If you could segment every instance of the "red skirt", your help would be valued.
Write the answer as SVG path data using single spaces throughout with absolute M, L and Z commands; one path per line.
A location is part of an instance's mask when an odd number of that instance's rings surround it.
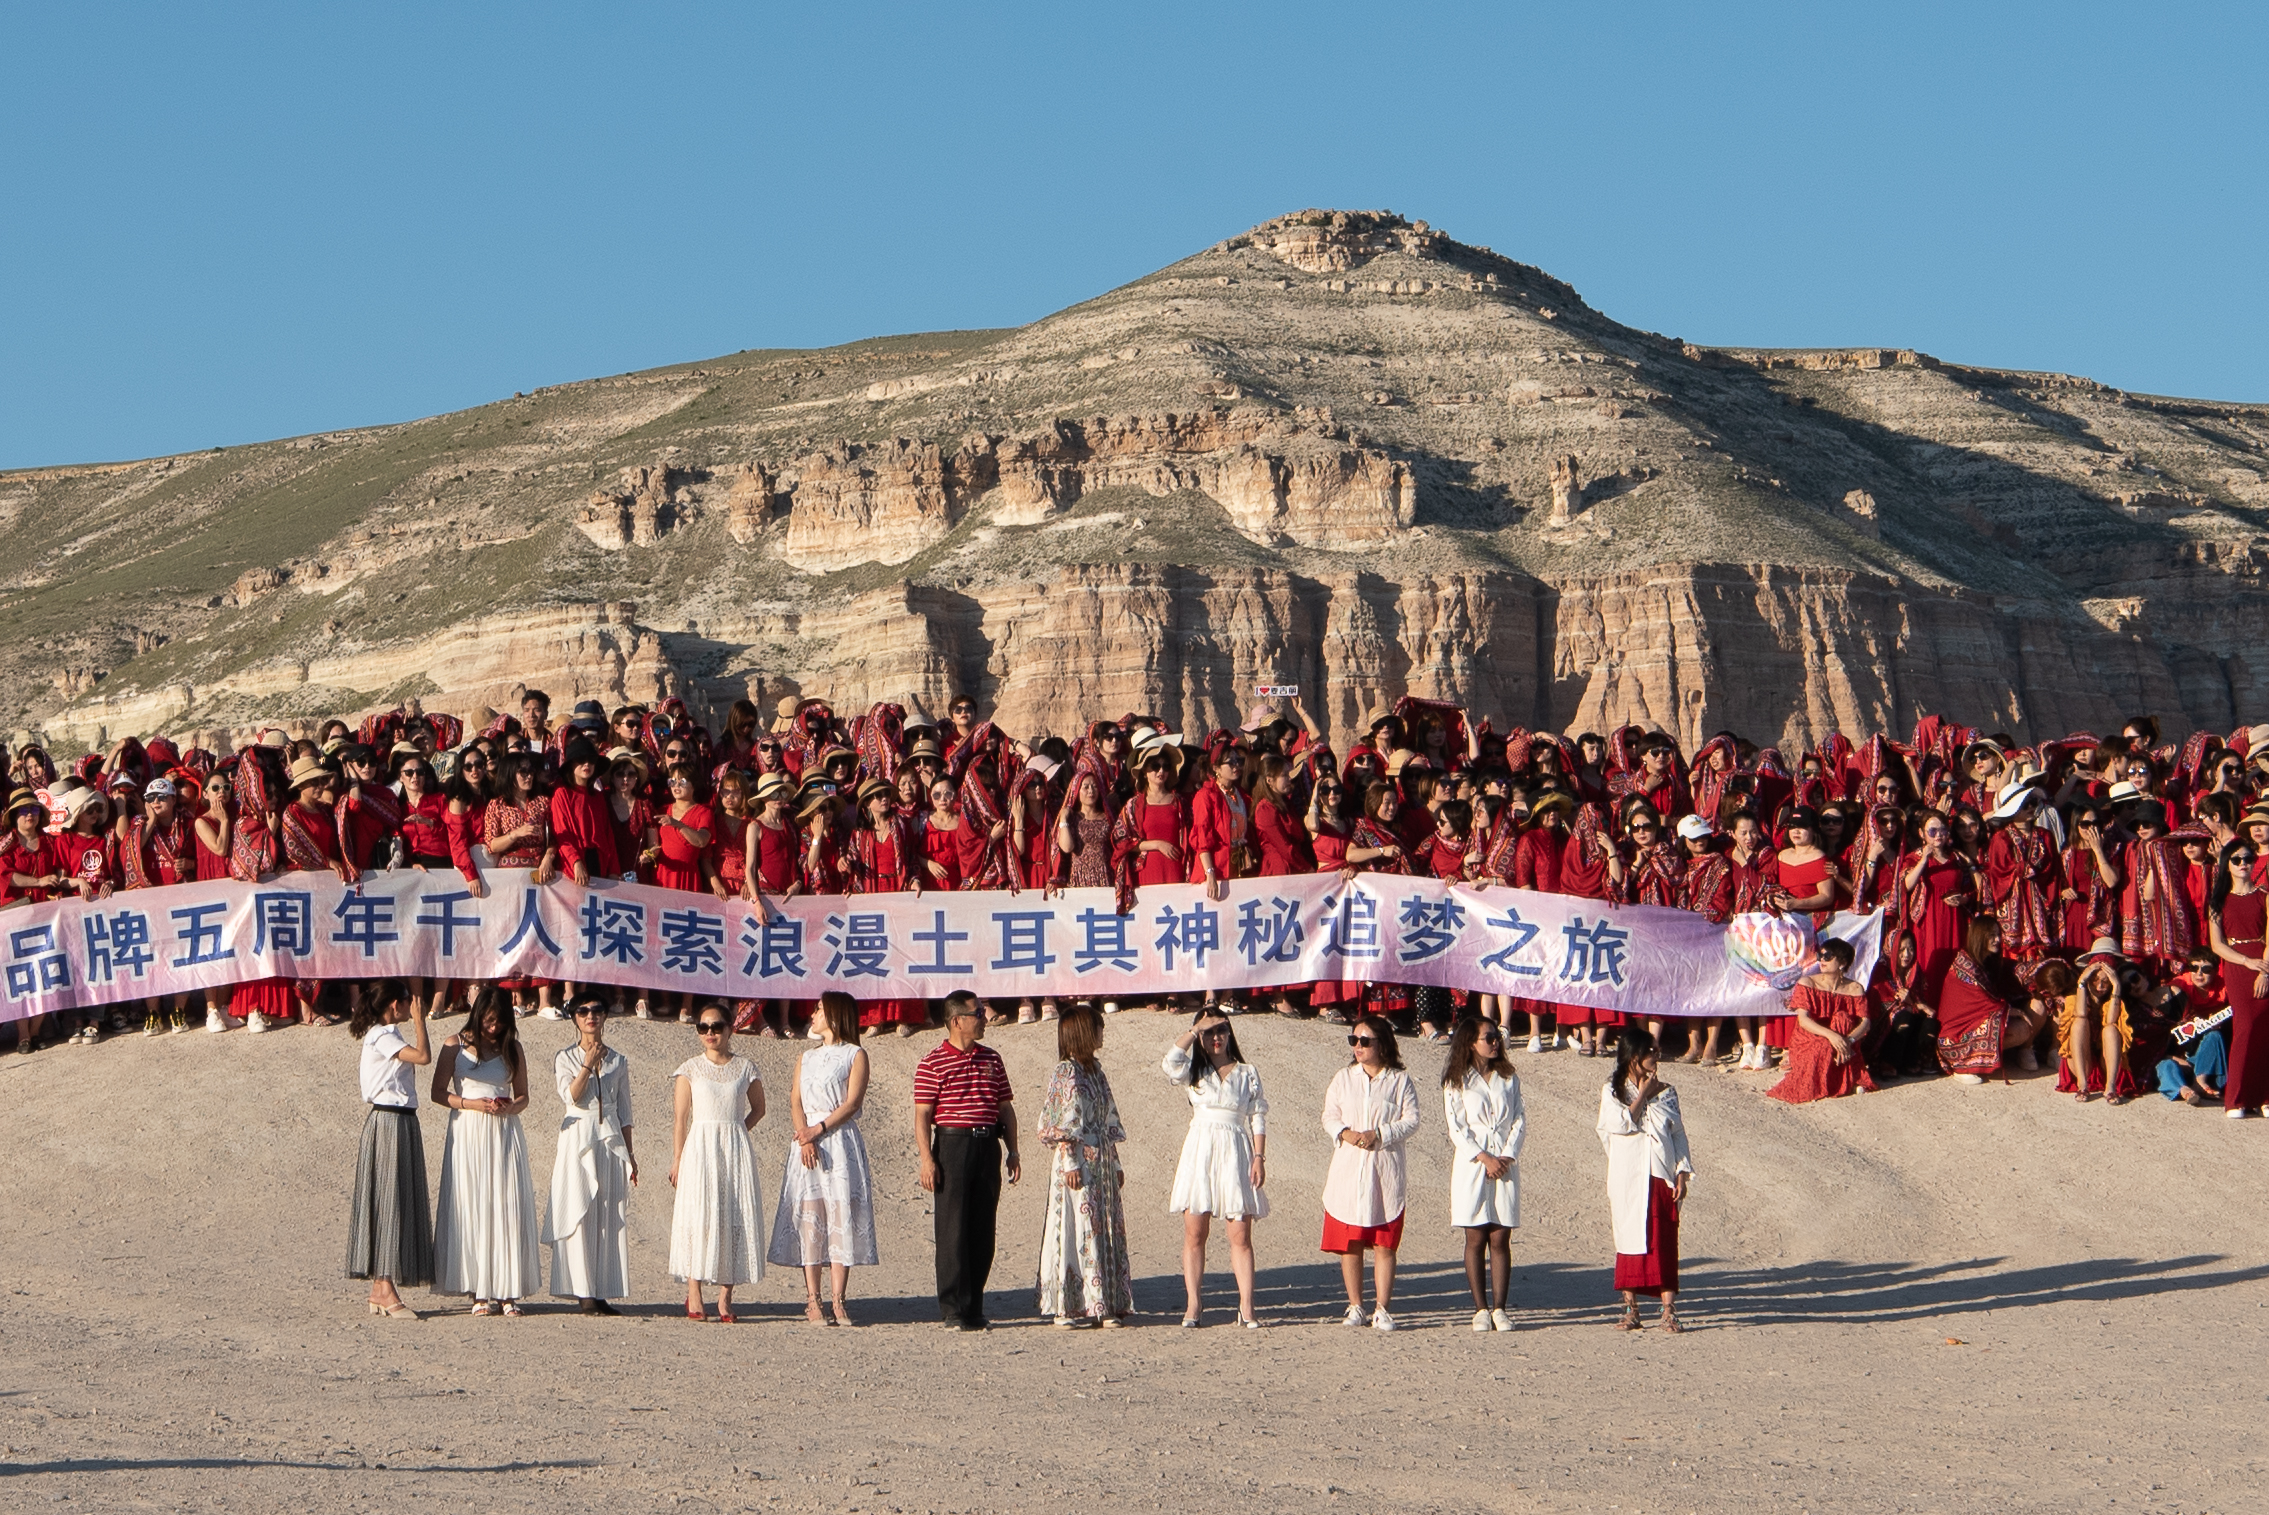
M 1570 1027 L 1591 1025 L 1610 1029 L 1622 1026 L 1626 1017 L 1620 1012 L 1580 1005 L 1558 1004 L 1552 1007 L 1557 1026 Z
M 280 978 L 265 978 L 237 983 L 233 988 L 229 1009 L 231 1015 L 242 1019 L 256 1012 L 272 1019 L 297 1020 L 299 1015 L 299 999 L 312 1000 L 319 984 L 313 981 L 298 981 Z
M 1322 1252 L 1344 1254 L 1360 1247 L 1378 1247 L 1391 1252 L 1398 1250 L 1405 1216 L 1399 1215 L 1391 1222 L 1382 1226 L 1353 1226 L 1339 1220 L 1327 1211 L 1324 1218 L 1321 1247 Z
M 1650 1177 L 1646 1251 L 1639 1254 L 1615 1254 L 1614 1287 L 1618 1290 L 1658 1296 L 1678 1290 L 1678 1211 L 1673 1186 L 1659 1177 Z
M 860 1023 L 863 1029 L 899 1023 L 908 1023 L 918 1026 L 926 1025 L 929 1019 L 927 1001 L 922 999 L 884 999 L 863 1001 L 860 1006 Z

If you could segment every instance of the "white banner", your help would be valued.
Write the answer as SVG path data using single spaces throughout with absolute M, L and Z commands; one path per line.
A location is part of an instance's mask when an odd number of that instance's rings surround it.
M 1657 1016 L 1785 1015 L 1785 991 L 1814 959 L 1809 917 L 1745 916 L 1722 928 L 1688 912 L 1388 875 L 1310 875 L 1232 882 L 1223 901 L 1208 900 L 1202 886 L 1146 887 L 1125 917 L 1105 890 L 816 896 L 774 903 L 769 923 L 747 902 L 607 880 L 534 885 L 527 870 L 490 869 L 481 898 L 455 872 L 380 871 L 350 889 L 329 873 L 288 873 L 266 882 L 186 884 L 0 910 L 1 1020 L 250 980 L 409 977 L 485 980 L 514 974 L 739 999 L 809 999 L 838 988 L 859 998 L 937 998 L 963 987 L 983 996 L 1137 998 L 1161 992 L 1351 980 L 1437 985 Z M 1828 933 L 1852 940 L 1864 983 L 1878 953 L 1881 916 L 1838 916 Z

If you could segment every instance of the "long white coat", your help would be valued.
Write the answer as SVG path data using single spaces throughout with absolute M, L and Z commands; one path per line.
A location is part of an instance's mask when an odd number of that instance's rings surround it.
M 1405 1143 L 1419 1125 L 1419 1107 L 1413 1082 L 1404 1070 L 1386 1069 L 1372 1079 L 1359 1064 L 1351 1062 L 1328 1084 L 1321 1122 L 1335 1144 L 1323 1195 L 1325 1212 L 1349 1226 L 1386 1226 L 1402 1214 L 1406 1204 Z M 1375 1151 L 1338 1142 L 1339 1135 L 1344 1131 L 1376 1131 L 1381 1143 Z

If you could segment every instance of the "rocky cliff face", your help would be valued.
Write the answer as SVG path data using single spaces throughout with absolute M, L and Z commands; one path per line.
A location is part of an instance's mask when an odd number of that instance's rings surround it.
M 171 459 L 0 475 L 11 560 L 0 572 L 0 695 L 20 733 L 95 744 L 134 731 L 233 728 L 419 698 L 438 708 L 505 705 L 523 685 L 610 702 L 679 692 L 705 708 L 796 691 L 851 705 L 973 691 L 1019 732 L 1070 731 L 1084 716 L 1148 709 L 1191 727 L 1232 719 L 1257 683 L 1300 683 L 1315 714 L 1341 732 L 1405 691 L 1457 698 L 1500 721 L 1566 729 L 1652 722 L 1691 742 L 1725 725 L 1786 744 L 1907 726 L 1926 710 L 2041 737 L 2155 710 L 2177 727 L 2269 718 L 2259 652 L 2269 628 L 2269 411 L 2125 394 L 2077 377 L 1967 369 L 1899 348 L 1786 353 L 1706 348 L 1617 325 L 1553 277 L 1384 212 L 1313 212 L 1281 218 L 1103 297 L 1016 331 L 934 334 L 809 353 L 756 353 L 551 389 L 449 417 Z

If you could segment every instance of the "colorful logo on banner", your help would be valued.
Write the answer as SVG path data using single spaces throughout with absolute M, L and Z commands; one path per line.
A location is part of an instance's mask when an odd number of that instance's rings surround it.
M 1789 914 L 1749 913 L 1735 916 L 1728 924 L 1724 946 L 1728 962 L 1744 976 L 1783 992 L 1793 987 L 1817 962 L 1817 941 L 1809 915 L 1793 912 Z

